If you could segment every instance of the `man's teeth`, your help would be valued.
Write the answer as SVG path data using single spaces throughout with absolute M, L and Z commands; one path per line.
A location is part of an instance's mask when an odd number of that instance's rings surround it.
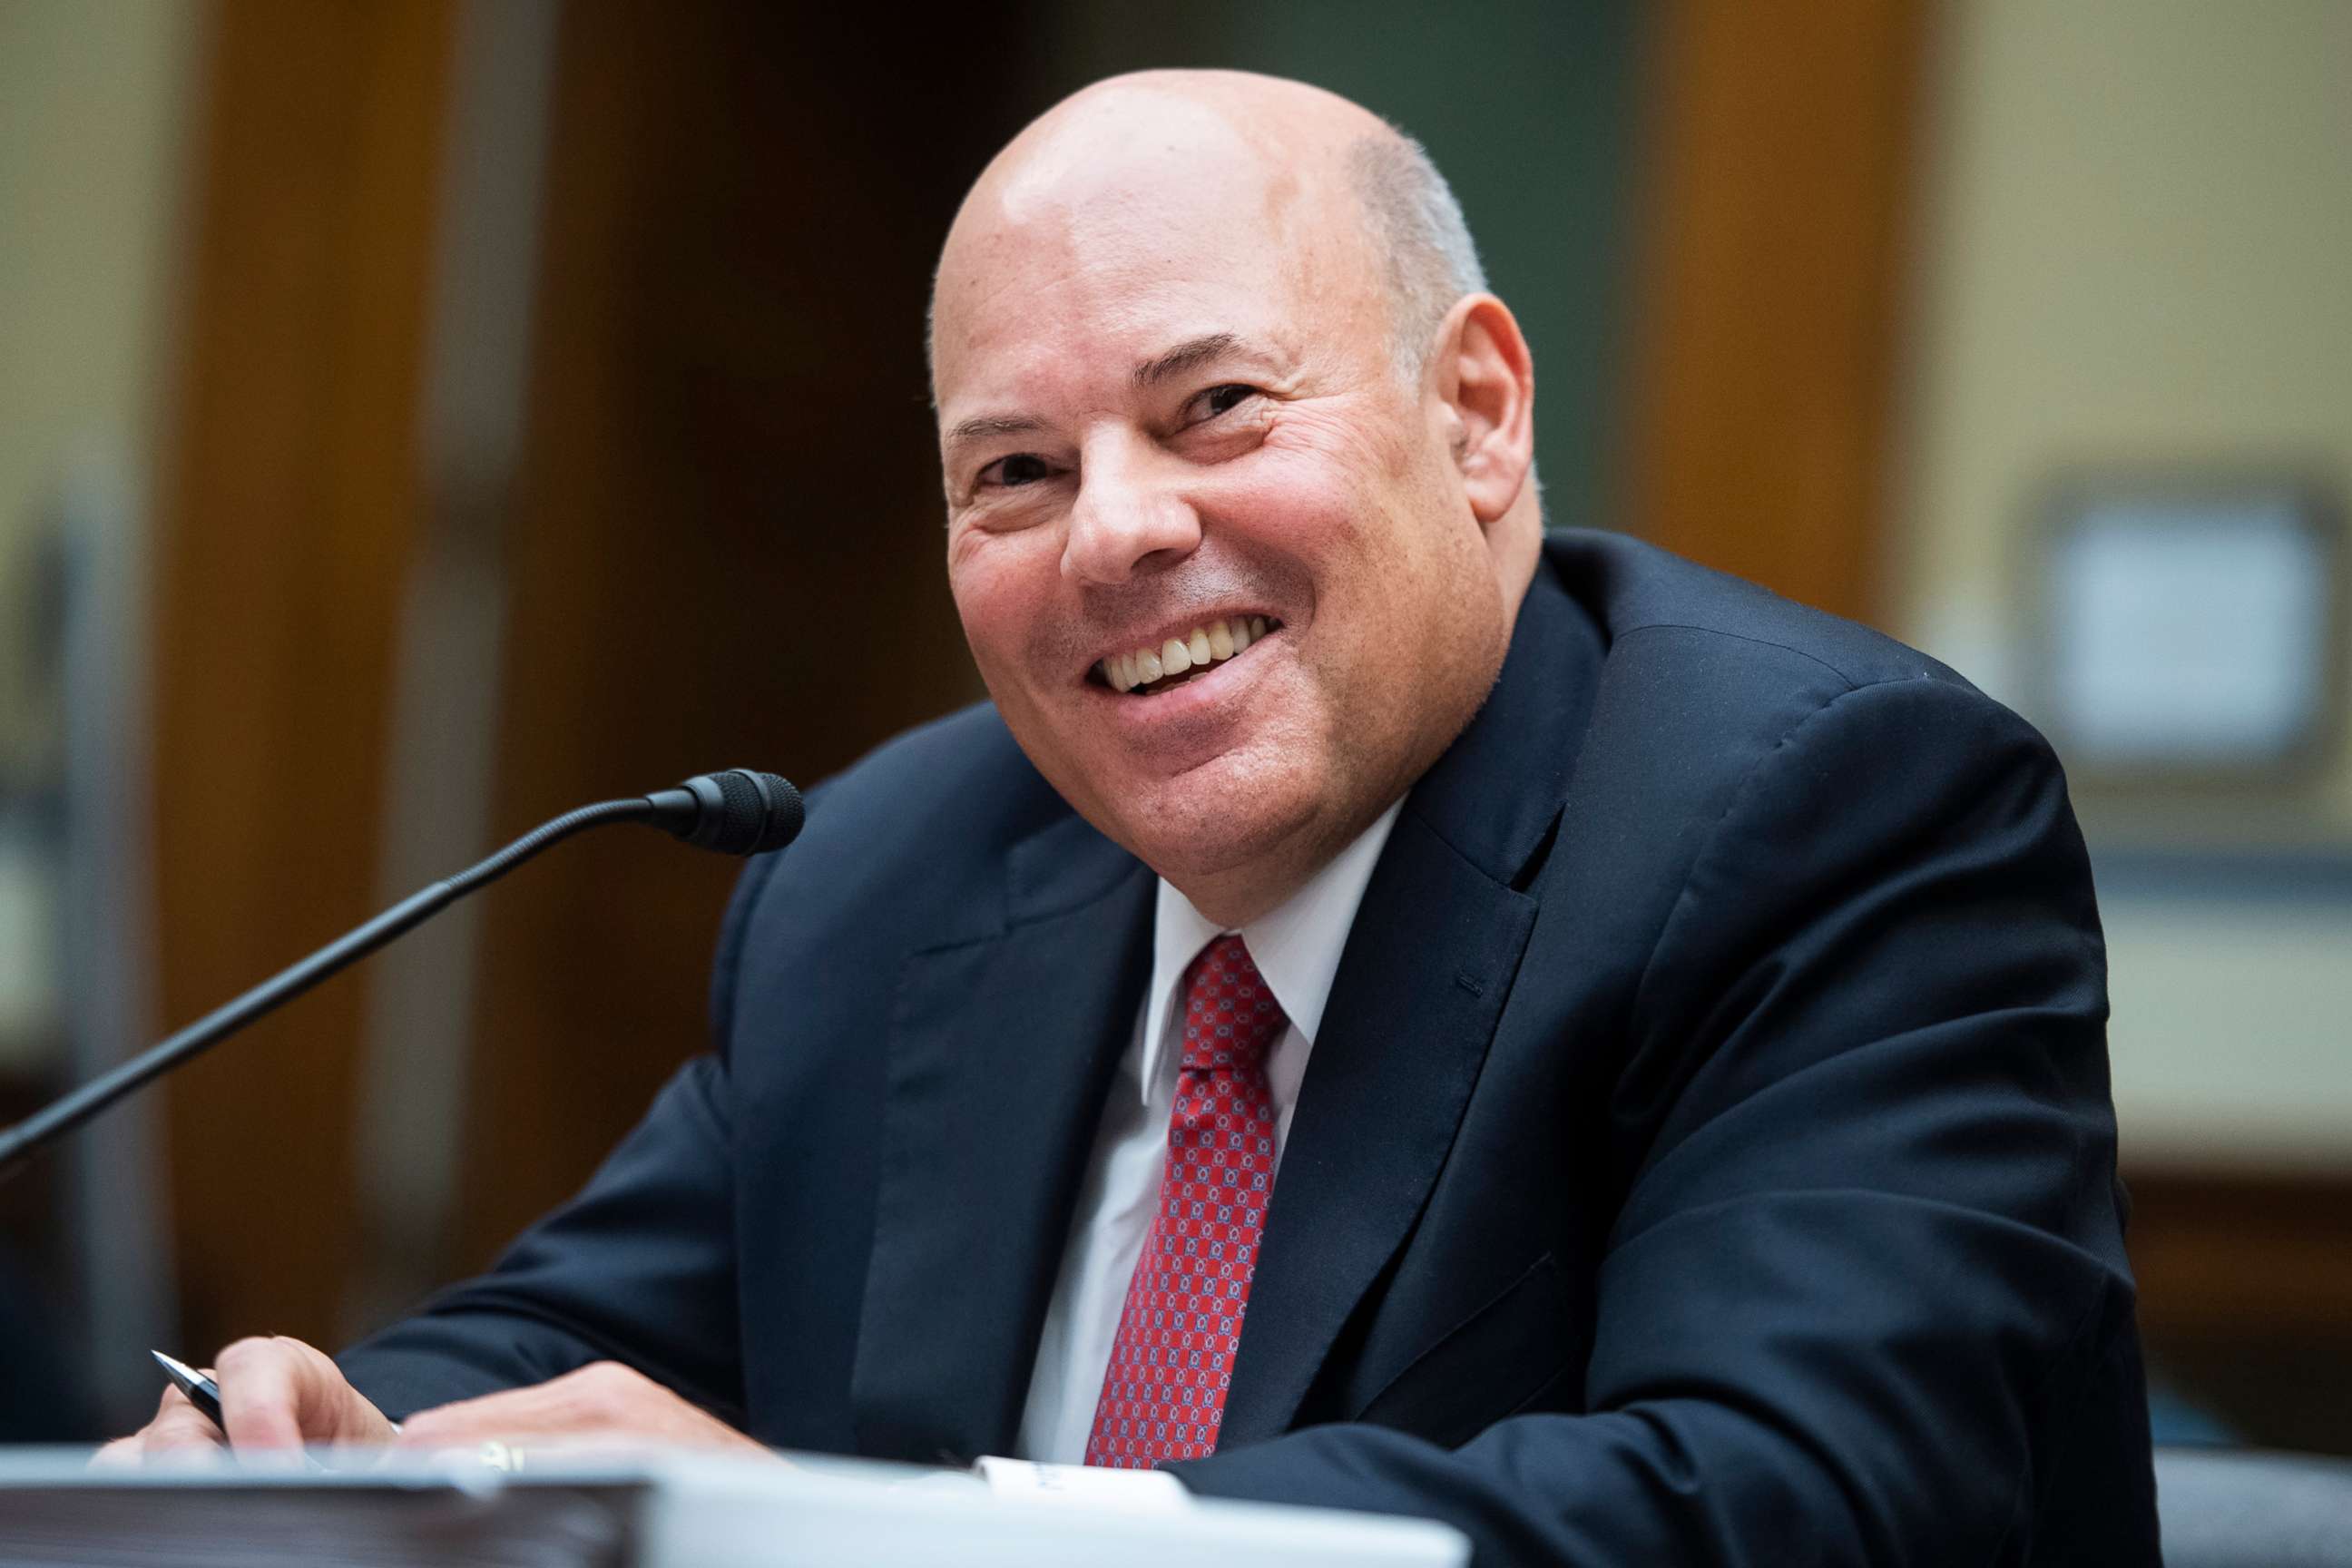
M 1270 623 L 1265 616 L 1234 617 L 1205 623 L 1181 638 L 1171 638 L 1155 647 L 1146 647 L 1099 661 L 1096 670 L 1113 690 L 1127 691 L 1234 658 L 1267 634 Z

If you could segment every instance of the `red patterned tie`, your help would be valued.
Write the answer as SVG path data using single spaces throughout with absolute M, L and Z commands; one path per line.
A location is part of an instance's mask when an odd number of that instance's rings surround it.
M 1273 1183 L 1276 1121 L 1265 1068 L 1265 1053 L 1287 1023 L 1238 935 L 1224 935 L 1206 947 L 1187 973 L 1182 1050 L 1160 1201 L 1129 1286 L 1085 1456 L 1087 1465 L 1146 1469 L 1162 1461 L 1202 1457 L 1213 1452 Z

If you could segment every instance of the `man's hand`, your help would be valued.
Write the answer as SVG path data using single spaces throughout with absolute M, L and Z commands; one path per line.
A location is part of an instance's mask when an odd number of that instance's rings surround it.
M 404 1424 L 395 1441 L 401 1447 L 432 1449 L 474 1448 L 495 1440 L 517 1450 L 638 1450 L 659 1447 L 719 1448 L 766 1454 L 764 1447 L 640 1373 L 618 1363 L 602 1361 L 538 1385 L 497 1393 L 418 1413 Z
M 241 1455 L 291 1455 L 304 1445 L 395 1447 L 409 1450 L 475 1449 L 495 1439 L 511 1449 L 635 1450 L 659 1447 L 727 1448 L 765 1454 L 765 1447 L 641 1374 L 617 1363 L 597 1363 L 541 1384 L 463 1401 L 420 1413 L 398 1427 L 349 1384 L 330 1357 L 306 1343 L 285 1338 L 241 1340 L 220 1352 L 213 1377 L 219 1385 L 228 1439 L 176 1389 L 166 1390 L 154 1419 L 138 1433 L 104 1446 L 92 1462 L 104 1466 L 133 1466 L 152 1458 L 235 1449 Z
M 383 1445 L 394 1437 L 394 1424 L 346 1382 L 331 1360 L 317 1349 L 290 1338 L 242 1339 L 223 1350 L 210 1373 L 219 1386 L 226 1436 L 175 1388 L 165 1391 L 154 1418 L 138 1433 L 105 1446 L 93 1461 L 101 1465 L 135 1465 L 149 1458 L 206 1452 L 231 1446 L 243 1454 L 291 1456 L 304 1445 Z

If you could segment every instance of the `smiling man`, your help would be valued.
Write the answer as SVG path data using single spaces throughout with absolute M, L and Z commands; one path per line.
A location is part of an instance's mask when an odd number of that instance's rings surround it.
M 235 1442 L 751 1443 L 934 1462 L 997 1455 L 1139 1470 L 1134 1485 L 1445 1518 L 1493 1563 L 2153 1562 L 2153 1493 L 2105 1072 L 2103 955 L 2087 870 L 2055 762 L 2030 727 L 1916 652 L 1614 536 L 1543 532 L 1532 468 L 1532 363 L 1509 310 L 1485 288 L 1457 208 L 1419 151 L 1366 111 L 1311 88 L 1227 73 L 1157 73 L 1104 83 L 1055 108 L 998 156 L 963 205 L 941 258 L 932 319 L 950 586 L 992 702 L 901 738 L 816 793 L 806 835 L 747 873 L 721 935 L 711 1055 L 687 1067 L 588 1188 L 476 1279 L 334 1362 L 290 1341 L 240 1341 L 218 1360 Z M 175 1394 L 116 1458 L 218 1438 Z
M 1538 552 L 1542 524 L 1530 473 L 1532 374 L 1527 348 L 1507 308 L 1477 287 L 1467 234 L 1414 150 L 1364 110 L 1309 89 L 1241 77 L 1143 78 L 1082 95 L 1029 130 L 984 174 L 951 230 L 937 281 L 933 342 L 950 510 L 949 574 L 967 636 L 1003 720 L 1046 780 L 1085 816 L 1226 926 L 1261 916 L 1376 820 L 1461 732 L 1494 682 Z

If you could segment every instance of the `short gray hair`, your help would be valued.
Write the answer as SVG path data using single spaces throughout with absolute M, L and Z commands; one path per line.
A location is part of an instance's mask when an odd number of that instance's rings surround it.
M 1391 127 L 1391 133 L 1363 136 L 1348 148 L 1347 160 L 1350 185 L 1365 216 L 1369 236 L 1385 268 L 1391 308 L 1392 349 L 1400 372 L 1416 380 L 1425 365 L 1436 331 L 1449 310 L 1465 295 L 1486 290 L 1487 282 L 1461 205 L 1419 142 Z

